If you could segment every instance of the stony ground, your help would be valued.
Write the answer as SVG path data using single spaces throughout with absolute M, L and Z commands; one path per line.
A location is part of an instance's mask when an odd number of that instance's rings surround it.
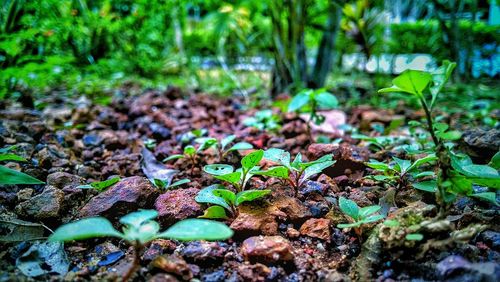
M 359 107 L 345 114 L 339 111 L 325 113 L 329 126 L 314 129 L 332 139 L 343 138 L 340 144 L 311 144 L 304 121 L 292 113 L 283 116 L 283 126 L 278 133 L 264 132 L 243 125 L 242 120 L 254 111 L 242 111 L 241 101 L 234 99 L 221 99 L 199 94 L 190 96 L 178 89 L 172 88 L 164 92 L 148 91 L 139 96 L 125 96 L 106 107 L 93 105 L 86 99 L 63 100 L 47 97 L 48 106 L 41 112 L 5 103 L 0 113 L 0 146 L 19 144 L 15 152 L 29 160 L 29 164 L 7 163 L 8 167 L 15 168 L 45 181 L 47 185 L 5 186 L 0 191 L 0 239 L 13 234 L 20 242 L 1 243 L 0 280 L 112 280 L 126 273 L 132 258 L 132 250 L 119 240 L 95 239 L 64 245 L 65 259 L 63 250 L 55 250 L 46 257 L 36 254 L 39 242 L 19 240 L 20 234 L 43 237 L 62 224 L 79 218 L 100 215 L 117 223 L 118 218 L 137 209 L 157 209 L 162 229 L 184 218 L 200 216 L 206 207 L 193 200 L 200 188 L 216 183 L 212 177 L 202 172 L 203 165 L 217 162 L 217 156 L 208 150 L 192 170 L 190 163 L 181 160 L 165 165 L 162 171 L 175 179 L 190 178 L 191 182 L 177 189 L 164 192 L 153 186 L 145 176 L 142 164 L 160 161 L 170 155 L 182 152 L 182 136 L 191 130 L 205 128 L 209 136 L 219 138 L 235 133 L 237 140 L 251 143 L 256 148 L 283 148 L 294 154 L 300 152 L 311 161 L 331 152 L 337 162 L 304 186 L 296 198 L 291 188 L 277 180 L 253 177 L 248 185 L 254 189 L 272 189 L 272 194 L 263 200 L 241 206 L 237 217 L 226 222 L 235 232 L 234 238 L 225 242 L 199 242 L 183 243 L 167 240 L 156 240 L 147 246 L 142 256 L 141 269 L 135 277 L 137 281 L 171 281 L 197 279 L 204 281 L 366 281 L 419 281 L 443 279 L 454 281 L 499 281 L 500 235 L 498 228 L 499 211 L 497 207 L 465 198 L 458 200 L 442 227 L 428 230 L 428 241 L 404 243 L 397 231 L 374 224 L 362 234 L 336 228 L 336 224 L 348 222 L 338 208 L 337 199 L 341 196 L 354 200 L 361 206 L 384 203 L 391 219 L 430 218 L 436 213 L 433 196 L 410 188 L 395 192 L 393 187 L 386 187 L 363 177 L 373 173 L 363 163 L 373 158 L 383 161 L 400 153 L 390 150 L 370 151 L 366 144 L 330 127 L 344 123 L 368 131 L 371 124 L 386 124 L 402 116 L 415 117 L 423 113 L 405 111 L 395 112 Z M 479 158 L 491 157 L 499 146 L 498 131 L 473 130 L 465 135 L 463 146 Z M 96 180 L 104 180 L 117 174 L 122 180 L 105 191 L 83 190 L 75 187 Z M 33 258 L 49 274 L 33 277 L 24 276 L 19 269 L 19 265 Z M 240 157 L 235 151 L 225 162 L 237 166 Z M 69 272 L 59 271 L 61 262 L 66 259 L 70 266 Z M 456 238 L 452 230 L 468 230 Z M 145 149 L 148 138 L 157 144 Z

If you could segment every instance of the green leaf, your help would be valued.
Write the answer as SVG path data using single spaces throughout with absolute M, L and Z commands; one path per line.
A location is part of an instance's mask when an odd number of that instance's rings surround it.
M 27 162 L 27 160 L 22 157 L 15 154 L 9 153 L 1 153 L 0 156 L 0 161 L 14 161 Z
M 407 172 L 411 165 L 411 161 L 407 160 L 400 159 L 396 157 L 393 157 L 393 159 L 396 163 L 395 170 L 401 173 L 401 174 L 405 174 Z
M 359 215 L 358 213 L 359 218 L 363 219 L 364 218 L 374 213 L 379 211 L 381 208 L 382 207 L 377 205 L 374 205 L 370 206 L 364 207 L 359 210 Z
M 210 241 L 223 240 L 229 239 L 233 235 L 233 231 L 228 227 L 224 224 L 219 222 L 203 219 L 187 219 L 176 223 L 166 231 L 159 234 L 156 238 L 164 238 L 173 239 L 181 241 L 206 240 Z
M 333 157 L 333 154 L 327 154 L 318 159 L 317 160 L 305 163 L 300 163 L 299 165 L 300 169 L 305 169 L 311 166 L 316 164 L 325 162 L 330 161 L 332 161 Z
M 253 148 L 253 147 L 250 143 L 244 142 L 239 142 L 235 144 L 232 147 L 226 151 L 230 152 L 228 151 L 243 150 L 248 150 Z
M 293 97 L 288 106 L 288 112 L 294 112 L 298 110 L 309 103 L 312 90 L 303 90 Z
M 195 142 L 201 144 L 198 149 L 198 150 L 196 151 L 201 152 L 217 144 L 217 139 L 208 137 L 201 137 L 203 138 L 199 138 L 195 139 Z
M 253 172 L 253 174 L 258 175 L 268 176 L 272 177 L 288 179 L 289 178 L 288 171 L 289 171 L 286 167 L 282 166 L 276 166 L 278 167 L 273 167 L 265 171 L 257 171 Z
M 228 217 L 226 213 L 224 208 L 220 206 L 211 206 L 205 210 L 203 215 L 201 216 L 199 216 L 199 218 L 214 219 L 227 219 Z
M 370 216 L 369 216 L 361 220 L 360 222 L 364 224 L 365 223 L 369 223 L 378 221 L 384 218 L 384 216 L 382 215 L 372 215 Z
M 356 220 L 358 219 L 359 215 L 359 207 L 354 201 L 347 199 L 343 197 L 340 197 L 339 200 L 339 206 L 342 212 L 352 218 Z
M 212 165 L 208 165 L 204 166 L 203 170 L 207 173 L 211 174 L 212 175 L 216 175 L 216 176 L 228 174 L 233 172 L 234 168 L 232 166 L 225 164 L 210 164 Z
M 264 151 L 262 150 L 257 150 L 249 154 L 242 158 L 241 163 L 242 167 L 245 171 L 249 171 L 251 169 L 255 166 L 259 164 L 259 163 L 262 159 L 264 154 Z
M 429 181 L 425 181 L 411 184 L 416 189 L 424 191 L 433 193 L 437 192 L 437 182 L 433 180 Z
M 176 154 L 172 155 L 162 160 L 164 161 L 161 162 L 166 162 L 177 159 L 184 158 L 184 155 L 179 154 Z
M 131 226 L 132 227 L 139 228 L 141 224 L 147 221 L 154 219 L 158 216 L 158 212 L 155 210 L 138 210 L 140 211 L 133 212 L 126 215 L 121 218 L 120 218 L 119 222 L 125 225 Z
M 129 242 L 134 242 L 139 241 L 142 245 L 150 241 L 155 239 L 160 229 L 160 226 L 158 222 L 150 220 L 151 221 L 146 221 L 142 223 L 138 226 L 129 226 L 123 229 L 124 233 L 123 238 Z
M 290 159 L 291 161 L 290 153 L 285 151 L 285 150 L 274 148 L 272 148 L 265 151 L 264 156 L 265 159 L 278 163 L 290 169 L 291 171 Z
M 48 241 L 66 241 L 79 240 L 98 237 L 114 237 L 123 238 L 123 234 L 113 228 L 112 224 L 106 219 L 102 217 L 96 217 L 92 218 L 88 218 L 66 224 L 58 228 L 53 234 L 49 236 Z
M 313 96 L 320 108 L 325 109 L 333 109 L 338 107 L 338 101 L 336 97 L 330 93 L 324 90 L 320 90 L 322 91 Z
M 392 219 L 388 219 L 383 222 L 383 224 L 389 227 L 396 227 L 400 226 L 400 223 L 396 220 Z
M 92 188 L 97 190 L 98 191 L 103 191 L 104 189 L 109 187 L 115 184 L 120 181 L 120 178 L 118 177 L 114 177 L 104 181 L 94 182 L 93 182 L 88 185 L 80 185 L 75 188 L 86 189 Z
M 228 145 L 235 140 L 236 136 L 234 135 L 230 135 L 221 140 L 220 145 L 221 143 L 221 148 L 223 151 L 226 147 Z
M 190 156 L 194 156 L 196 154 L 196 150 L 193 146 L 189 145 L 185 147 L 183 151 L 184 154 Z
M 493 156 L 488 165 L 492 167 L 497 170 L 500 170 L 500 151 Z
M 453 130 L 453 131 L 442 132 L 436 133 L 437 137 L 441 139 L 446 140 L 453 141 L 458 140 L 461 138 L 462 134 L 460 131 Z
M 236 198 L 235 205 L 238 206 L 242 203 L 245 202 L 252 201 L 259 198 L 263 197 L 271 193 L 271 190 L 246 190 L 248 191 L 244 191 L 237 193 Z
M 302 175 L 302 179 L 304 180 L 308 179 L 312 176 L 321 172 L 326 168 L 329 167 L 335 163 L 337 161 L 324 161 L 326 162 L 317 163 L 310 166 L 305 169 Z
M 406 240 L 411 241 L 419 241 L 423 240 L 424 236 L 422 234 L 416 233 L 410 233 L 412 234 L 407 234 L 405 237 Z
M 381 162 L 380 162 L 376 160 L 370 160 L 370 162 L 365 162 L 365 165 L 376 170 L 384 172 L 389 170 L 390 168 L 388 164 Z
M 0 166 L 0 185 L 4 185 L 5 184 L 9 185 L 20 184 L 44 184 L 45 182 L 39 180 L 31 176 L 21 172 L 8 168 L 4 166 Z
M 412 170 L 417 168 L 427 163 L 429 163 L 438 159 L 435 155 L 436 154 L 431 154 L 416 160 L 408 169 L 408 171 L 412 171 Z
M 302 164 L 302 156 L 300 152 L 296 155 L 296 156 L 292 163 L 290 164 L 292 168 L 299 169 L 301 164 Z
M 496 199 L 496 193 L 492 192 L 481 192 L 483 193 L 479 193 L 468 195 L 471 197 L 477 198 L 481 200 L 483 200 L 498 206 L 499 205 Z
M 223 207 L 229 210 L 231 210 L 231 208 L 226 202 L 223 198 L 213 195 L 213 191 L 217 189 L 225 189 L 225 187 L 219 184 L 215 184 L 204 188 L 200 190 L 195 198 L 196 202 L 201 203 L 206 203 L 218 205 Z
M 169 186 L 168 188 L 172 188 L 175 187 L 191 182 L 190 179 L 184 178 L 186 179 L 183 179 L 176 181 L 170 185 Z
M 416 173 L 412 176 L 417 179 L 420 178 L 430 176 L 435 176 L 435 173 L 432 171 L 425 171 L 417 173 Z
M 358 227 L 362 225 L 362 222 L 353 222 L 355 223 L 342 224 L 338 224 L 337 227 L 338 228 L 342 229 L 345 228 L 349 228 Z
M 227 189 L 214 189 L 212 192 L 215 196 L 223 198 L 225 201 L 227 203 L 232 206 L 233 205 L 235 205 L 236 197 L 235 193 Z
M 443 60 L 443 65 L 433 72 L 432 75 L 433 84 L 430 88 L 430 91 L 432 95 L 432 99 L 430 104 L 430 108 L 432 109 L 436 99 L 438 95 L 441 91 L 442 89 L 449 79 L 452 73 L 456 66 L 456 63 L 453 63 L 449 61 L 445 60 L 444 62 Z
M 428 73 L 423 71 L 413 70 L 406 70 L 397 77 L 392 81 L 393 85 L 389 88 L 384 88 L 379 90 L 378 93 L 398 92 L 402 92 L 412 94 L 418 97 L 423 98 L 423 94 L 422 93 L 432 80 L 432 76 Z
M 234 185 L 238 185 L 241 178 L 241 172 L 237 171 L 235 172 L 234 172 L 222 175 L 215 175 L 214 178 L 224 181 L 225 181 Z
M 166 187 L 167 185 L 167 183 L 163 180 L 155 178 L 154 178 L 152 182 L 158 188 L 162 189 Z M 82 189 L 87 189 L 92 188 L 91 185 L 82 185 L 78 187 Z

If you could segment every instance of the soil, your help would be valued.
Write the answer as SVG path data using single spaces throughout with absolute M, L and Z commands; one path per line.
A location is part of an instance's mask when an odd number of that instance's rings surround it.
M 277 132 L 265 132 L 242 125 L 244 118 L 252 115 L 257 110 L 246 110 L 242 100 L 235 98 L 216 98 L 212 95 L 185 93 L 176 87 L 163 91 L 146 90 L 141 96 L 127 95 L 127 89 L 120 89 L 120 97 L 107 106 L 99 106 L 85 99 L 61 99 L 50 95 L 43 101 L 49 105 L 40 111 L 4 101 L 0 113 L 0 147 L 17 144 L 16 153 L 28 159 L 28 163 L 6 163 L 8 167 L 17 169 L 45 181 L 47 185 L 8 185 L 0 189 L 0 236 L 10 232 L 5 223 L 17 220 L 34 224 L 43 224 L 43 231 L 34 227 L 25 232 L 45 236 L 62 224 L 84 217 L 99 215 L 108 218 L 118 225 L 117 218 L 138 209 L 158 209 L 163 230 L 181 219 L 200 216 L 207 206 L 197 203 L 194 198 L 200 189 L 218 182 L 201 170 L 204 165 L 219 162 L 218 155 L 208 149 L 195 165 L 182 159 L 162 165 L 174 180 L 188 178 L 192 181 L 173 190 L 161 191 L 146 180 L 142 164 L 148 161 L 146 147 L 159 162 L 170 155 L 182 153 L 183 146 L 194 143 L 187 133 L 195 129 L 207 129 L 206 136 L 221 138 L 234 133 L 236 140 L 250 142 L 256 149 L 279 148 L 288 150 L 294 157 L 298 152 L 311 161 L 332 152 L 337 163 L 304 185 L 295 198 L 292 188 L 277 180 L 254 176 L 248 185 L 254 189 L 272 189 L 272 194 L 262 200 L 241 206 L 237 217 L 225 221 L 235 232 L 234 238 L 223 242 L 195 242 L 185 243 L 169 240 L 156 240 L 147 245 L 141 255 L 141 267 L 133 277 L 133 281 L 182 281 L 196 279 L 203 281 L 417 281 L 439 280 L 460 281 L 500 281 L 500 254 L 499 209 L 493 205 L 467 198 L 459 198 L 451 209 L 448 217 L 423 230 L 424 241 L 404 241 L 407 230 L 374 223 L 359 230 L 337 228 L 337 224 L 347 222 L 337 203 L 340 196 L 353 200 L 361 206 L 381 204 L 388 213 L 388 218 L 396 218 L 410 226 L 412 222 L 431 220 L 437 213 L 434 197 L 409 187 L 389 187 L 364 177 L 374 173 L 363 164 L 371 158 L 386 162 L 393 156 L 405 157 L 403 153 L 393 150 L 371 150 L 367 143 L 350 137 L 348 133 L 330 130 L 332 122 L 347 122 L 351 127 L 364 129 L 369 135 L 373 124 L 387 124 L 402 117 L 412 118 L 423 113 L 406 110 L 395 111 L 379 110 L 364 106 L 330 115 L 328 129 L 313 128 L 313 136 L 323 135 L 333 140 L 341 138 L 340 144 L 312 144 L 304 120 L 294 114 L 282 114 L 282 128 Z M 70 263 L 69 272 L 59 275 L 54 266 L 45 264 L 45 274 L 31 277 L 24 275 L 17 266 L 36 241 L 1 242 L 0 281 L 60 281 L 117 280 L 125 274 L 133 258 L 132 249 L 121 240 L 100 238 L 64 244 L 64 250 Z M 79 190 L 78 185 L 106 179 L 120 175 L 121 181 L 101 193 L 91 189 Z M 239 167 L 240 154 L 248 154 L 249 150 L 229 154 L 223 162 Z M 480 153 L 476 134 L 466 140 Z M 407 137 L 407 132 L 396 130 L 393 135 Z M 493 131 L 486 136 L 496 136 Z M 270 164 L 262 162 L 264 168 Z

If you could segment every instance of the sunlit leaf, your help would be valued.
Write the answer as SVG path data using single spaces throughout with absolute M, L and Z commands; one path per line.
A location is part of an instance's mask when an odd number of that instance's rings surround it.
M 124 236 L 120 232 L 113 228 L 112 224 L 107 219 L 100 217 L 96 217 L 90 218 L 83 219 L 73 222 L 66 224 L 58 228 L 53 234 L 49 236 L 48 241 L 66 241 L 79 240 L 97 237 L 116 237 L 121 238 Z
M 225 164 L 212 164 L 204 166 L 203 170 L 207 173 L 208 173 L 212 175 L 223 175 L 227 174 L 232 173 L 234 169 L 232 166 Z
M 251 201 L 265 196 L 272 192 L 270 191 L 272 190 L 248 190 L 240 192 L 236 195 L 236 199 L 235 204 L 237 206 L 244 202 Z
M 262 159 L 264 154 L 264 151 L 262 150 L 257 150 L 249 154 L 242 158 L 241 163 L 243 169 L 247 171 L 251 169 L 255 166 L 259 164 L 259 163 Z
M 0 166 L 0 185 L 4 185 L 5 184 L 9 185 L 18 184 L 44 184 L 44 182 L 37 179 L 27 174 L 8 168 L 4 166 Z
M 164 238 L 173 239 L 181 241 L 206 240 L 210 241 L 223 240 L 229 239 L 233 235 L 233 231 L 228 227 L 224 224 L 219 222 L 203 219 L 187 219 L 176 223 L 164 232 L 157 235 L 157 238 Z
M 227 219 L 228 217 L 226 213 L 224 208 L 220 206 L 211 206 L 205 210 L 203 215 L 201 216 L 199 216 L 199 218 L 214 219 Z

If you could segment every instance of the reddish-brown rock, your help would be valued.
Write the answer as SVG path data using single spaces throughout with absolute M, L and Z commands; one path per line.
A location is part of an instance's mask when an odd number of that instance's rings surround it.
M 164 224 L 169 225 L 174 223 L 180 220 L 196 216 L 201 214 L 202 210 L 201 206 L 195 201 L 195 197 L 198 193 L 200 189 L 192 188 L 182 189 L 171 190 L 161 195 L 156 199 L 155 204 L 155 208 L 159 214 L 159 221 Z
M 242 238 L 246 238 L 250 236 L 259 235 L 261 234 L 266 235 L 276 235 L 278 232 L 278 224 L 276 221 L 276 216 L 269 211 L 269 206 L 254 206 L 249 204 L 247 205 L 243 205 L 239 207 L 239 214 L 235 219 L 230 226 L 235 232 L 235 236 Z
M 135 176 L 122 179 L 121 181 L 91 199 L 81 210 L 79 214 L 80 217 L 88 217 L 100 215 L 111 219 L 115 219 L 136 210 L 151 208 L 159 193 L 158 189 L 152 186 L 148 179 L 143 177 Z
M 316 218 L 312 218 L 308 220 L 301 226 L 300 230 L 300 234 L 303 235 L 324 240 L 329 241 L 330 239 L 330 226 L 331 220 L 327 219 L 320 218 L 320 219 Z
M 242 256 L 248 261 L 266 263 L 272 263 L 294 261 L 294 256 L 292 252 L 292 247 L 289 241 L 284 238 L 280 236 L 255 236 L 247 239 L 242 243 L 241 252 Z
M 307 154 L 309 160 L 315 160 L 327 154 L 333 154 L 333 159 L 336 160 L 335 164 L 323 170 L 323 173 L 333 178 L 342 175 L 349 175 L 357 171 L 363 171 L 365 168 L 364 162 L 368 161 L 370 152 L 367 149 L 361 148 L 347 144 L 343 144 L 339 145 L 335 144 L 312 144 L 308 147 Z

